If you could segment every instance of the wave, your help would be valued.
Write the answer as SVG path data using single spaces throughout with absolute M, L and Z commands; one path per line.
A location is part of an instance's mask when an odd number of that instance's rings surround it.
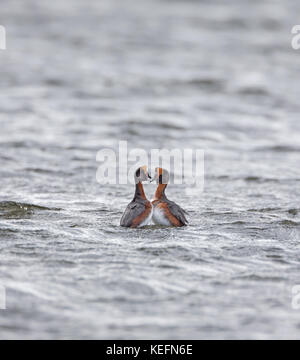
M 62 209 L 56 208 L 51 208 L 39 205 L 32 204 L 19 202 L 11 201 L 4 201 L 0 202 L 0 217 L 14 217 L 14 216 L 18 217 L 28 215 L 38 211 L 59 211 Z

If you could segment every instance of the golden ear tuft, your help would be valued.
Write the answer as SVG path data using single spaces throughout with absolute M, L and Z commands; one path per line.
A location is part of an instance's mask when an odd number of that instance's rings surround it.
M 145 165 L 140 168 L 145 172 L 143 173 L 147 174 L 147 166 Z

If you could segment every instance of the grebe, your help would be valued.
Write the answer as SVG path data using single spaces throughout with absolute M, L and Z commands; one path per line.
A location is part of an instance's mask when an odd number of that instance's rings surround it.
M 187 225 L 188 222 L 185 216 L 186 213 L 187 212 L 174 202 L 167 199 L 165 192 L 169 179 L 169 174 L 167 170 L 160 168 L 155 168 L 155 177 L 153 178 L 158 184 L 154 198 L 152 201 L 153 209 L 153 222 L 160 225 L 171 226 L 179 227 Z
M 134 176 L 136 185 L 134 198 L 128 205 L 121 219 L 120 224 L 121 226 L 135 228 L 144 226 L 148 224 L 151 220 L 153 212 L 153 207 L 150 201 L 146 198 L 142 182 L 151 179 L 150 175 L 148 173 L 147 168 L 148 167 L 144 166 L 137 169 Z

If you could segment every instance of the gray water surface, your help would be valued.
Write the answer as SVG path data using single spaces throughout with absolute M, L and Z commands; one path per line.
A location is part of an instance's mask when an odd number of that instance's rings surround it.
M 300 52 L 291 48 L 291 28 L 299 21 L 300 1 L 191 1 L 125 0 L 119 1 L 53 0 L 49 2 L 11 0 L 1 7 L 0 22 L 7 30 L 7 50 L 0 52 L 0 282 L 6 289 L 7 310 L 0 310 L 0 339 L 97 339 L 198 339 L 202 338 L 233 339 L 300 338 L 300 310 L 292 307 L 292 286 L 299 285 L 300 237 L 300 169 L 299 74 Z M 190 226 L 180 229 L 150 227 L 138 230 L 119 228 L 119 218 L 133 195 L 132 185 L 99 185 L 96 180 L 98 150 L 108 147 L 117 149 L 119 140 L 127 140 L 132 148 L 200 148 L 205 150 L 205 192 L 197 197 L 187 197 L 184 186 L 169 185 L 168 196 L 189 211 Z M 155 190 L 154 184 L 145 186 L 150 199 Z

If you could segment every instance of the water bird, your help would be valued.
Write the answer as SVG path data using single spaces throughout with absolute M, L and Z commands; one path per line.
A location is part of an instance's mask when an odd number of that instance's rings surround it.
M 165 190 L 168 184 L 169 180 L 169 173 L 167 170 L 160 168 L 155 168 L 155 175 L 152 181 L 156 180 L 158 185 L 152 202 L 153 208 L 153 214 L 152 219 L 155 224 L 160 225 L 180 227 L 184 226 L 188 224 L 188 222 L 185 216 L 187 212 L 174 202 L 168 199 L 165 194 Z
M 142 166 L 136 170 L 134 175 L 135 181 L 135 194 L 133 199 L 128 205 L 120 221 L 120 225 L 124 227 L 137 228 L 142 227 L 149 224 L 152 218 L 153 211 L 153 207 L 150 201 L 146 198 L 142 182 L 144 181 L 151 180 L 151 178 L 147 170 L 147 166 Z

